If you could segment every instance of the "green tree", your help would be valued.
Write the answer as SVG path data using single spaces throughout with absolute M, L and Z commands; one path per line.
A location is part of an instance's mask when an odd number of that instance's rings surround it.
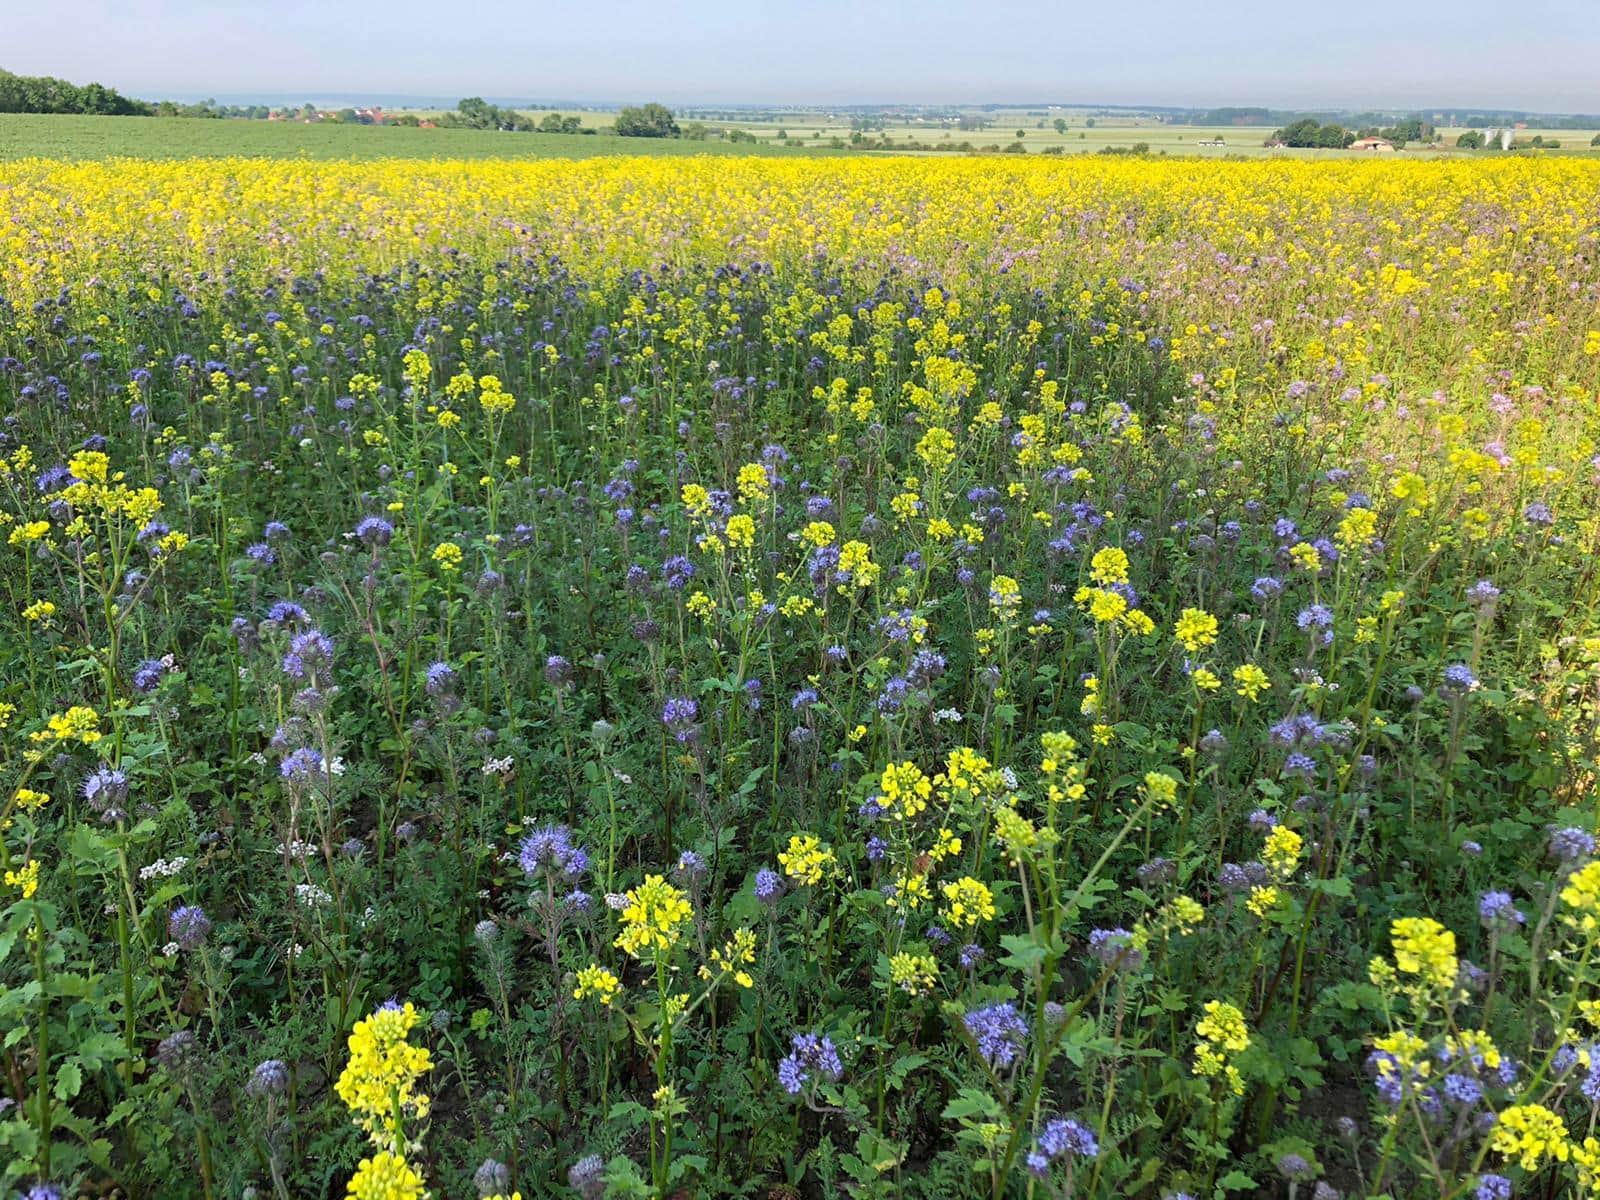
M 627 137 L 651 137 L 662 138 L 679 136 L 680 130 L 670 109 L 658 103 L 652 103 L 639 107 L 625 107 L 619 113 L 615 124 L 616 134 Z
M 1057 117 L 1052 124 L 1058 134 L 1064 135 L 1068 127 L 1068 123 L 1066 119 Z

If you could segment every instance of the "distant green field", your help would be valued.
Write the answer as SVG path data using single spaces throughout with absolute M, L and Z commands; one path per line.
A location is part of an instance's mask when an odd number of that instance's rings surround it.
M 120 156 L 143 158 L 219 157 L 231 155 L 312 159 L 423 158 L 576 158 L 618 154 L 793 154 L 799 151 L 772 146 L 593 135 L 566 135 L 267 121 L 169 118 L 0 114 L 0 160 L 37 156 L 87 159 Z
M 830 145 L 837 138 L 849 144 L 849 123 L 816 114 L 796 114 L 792 119 L 704 122 L 714 129 L 740 129 L 754 136 L 754 141 L 624 138 L 608 135 L 566 135 L 246 120 L 0 114 L 0 161 L 33 156 L 87 159 L 112 157 L 157 158 L 241 156 L 319 159 L 435 158 L 579 158 L 619 154 L 838 154 Z M 1263 126 L 1214 128 L 1165 124 L 1147 119 L 1099 119 L 1091 129 L 1082 114 L 1074 114 L 1063 132 L 1034 116 L 990 114 L 992 123 L 977 131 L 946 128 L 935 122 L 893 124 L 866 134 L 874 140 L 887 134 L 892 146 L 912 144 L 954 148 L 965 142 L 980 150 L 1020 144 L 1029 155 L 1046 151 L 1079 154 L 1146 143 L 1151 153 L 1212 157 L 1245 156 L 1343 157 L 1350 152 L 1330 150 L 1267 150 L 1262 144 L 1274 130 Z M 1560 153 L 1600 154 L 1588 146 L 1595 131 L 1518 129 L 1519 140 L 1540 134 L 1560 141 Z M 1456 129 L 1442 131 L 1446 149 L 1407 148 L 1406 156 L 1453 154 Z M 590 127 L 606 123 L 610 113 L 577 113 Z M 1221 139 L 1224 146 L 1200 146 L 1200 142 Z

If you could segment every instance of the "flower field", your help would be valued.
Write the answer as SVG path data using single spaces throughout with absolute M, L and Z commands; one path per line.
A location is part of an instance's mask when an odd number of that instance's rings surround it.
M 1600 739 L 1600 163 L 653 158 L 560 162 L 14 161 L 0 170 L 0 1194 L 31 1197 L 886 1197 L 1556 1197 L 1600 1190 L 1600 798 L 1593 779 Z

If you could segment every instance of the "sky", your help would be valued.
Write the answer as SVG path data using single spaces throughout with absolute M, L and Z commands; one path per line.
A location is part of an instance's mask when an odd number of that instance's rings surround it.
M 1600 0 L 1337 0 L 986 0 L 566 0 L 0 0 L 0 69 L 103 83 L 142 98 L 374 95 L 521 97 L 599 102 L 826 104 L 1032 102 L 1321 108 L 1481 106 L 1561 112 L 1600 110 Z

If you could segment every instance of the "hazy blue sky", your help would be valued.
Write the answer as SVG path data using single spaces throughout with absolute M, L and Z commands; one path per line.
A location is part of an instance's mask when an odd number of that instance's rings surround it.
M 1600 111 L 1600 0 L 1337 0 L 1065 0 L 1061 2 L 938 0 L 588 0 L 564 3 L 506 0 L 0 0 L 0 67 L 105 83 L 144 97 L 264 92 L 308 95 L 352 92 L 551 97 L 586 100 L 749 101 L 792 103 L 1019 100 L 1212 105 L 1253 103 L 1289 106 L 1488 105 L 1560 111 Z

